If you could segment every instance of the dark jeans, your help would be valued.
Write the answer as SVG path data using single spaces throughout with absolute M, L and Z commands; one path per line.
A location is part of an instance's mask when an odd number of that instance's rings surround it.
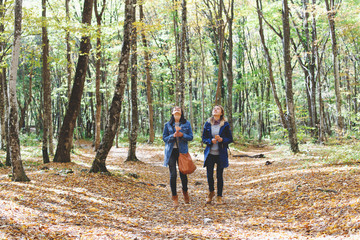
M 176 164 L 178 161 L 179 154 L 179 150 L 176 148 L 175 147 L 172 151 L 169 162 L 170 180 L 170 185 L 172 193 L 172 196 L 176 196 L 177 194 L 176 187 L 177 173 Z M 182 190 L 186 192 L 187 190 L 188 192 L 188 186 L 187 188 L 188 180 L 187 175 L 183 174 L 179 171 L 180 177 L 182 184 Z
M 220 167 L 220 160 L 219 155 L 213 155 L 209 154 L 206 160 L 207 178 L 209 189 L 210 192 L 214 191 L 214 176 L 213 178 L 214 172 L 214 167 L 216 163 L 217 165 L 216 173 L 217 177 L 217 196 L 222 196 L 223 188 L 223 174 L 224 168 Z

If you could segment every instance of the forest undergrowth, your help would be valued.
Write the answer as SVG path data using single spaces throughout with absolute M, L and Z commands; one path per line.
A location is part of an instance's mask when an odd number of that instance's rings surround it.
M 311 144 L 301 146 L 302 153 L 293 156 L 286 146 L 231 146 L 230 167 L 225 170 L 224 205 L 204 204 L 207 192 L 206 172 L 202 165 L 203 161 L 201 152 L 192 152 L 198 168 L 194 174 L 189 175 L 189 189 L 191 204 L 185 206 L 181 193 L 180 181 L 178 178 L 178 191 L 180 199 L 180 207 L 176 210 L 172 207 L 169 184 L 169 169 L 163 166 L 163 145 L 138 145 L 137 156 L 141 162 L 135 163 L 124 162 L 127 155 L 127 147 L 112 148 L 107 160 L 108 171 L 112 174 L 98 174 L 88 173 L 95 154 L 89 142 L 81 142 L 81 147 L 77 147 L 72 156 L 72 163 L 63 164 L 59 163 L 42 164 L 41 147 L 22 147 L 22 157 L 27 174 L 31 181 L 27 183 L 11 182 L 11 168 L 5 167 L 0 168 L 0 239 L 360 239 L 360 161 L 357 156 L 358 143 L 328 146 L 322 146 Z M 265 158 L 235 157 L 244 154 L 249 155 L 264 154 Z

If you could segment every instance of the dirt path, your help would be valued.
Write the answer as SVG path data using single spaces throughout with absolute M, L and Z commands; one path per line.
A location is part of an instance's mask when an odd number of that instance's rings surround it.
M 87 173 L 95 153 L 88 147 L 78 150 L 72 159 L 74 163 L 64 164 L 50 163 L 44 168 L 39 157 L 31 160 L 32 164 L 26 170 L 32 181 L 28 183 L 12 183 L 7 176 L 9 169 L 0 169 L 0 239 L 185 239 L 359 239 L 358 230 L 360 226 L 360 209 L 359 190 L 360 171 L 357 166 L 326 166 L 313 164 L 311 168 L 304 165 L 304 154 L 293 156 L 286 156 L 287 152 L 284 148 L 251 148 L 244 152 L 231 151 L 233 155 L 245 153 L 249 155 L 264 153 L 266 158 L 244 158 L 230 157 L 230 167 L 226 169 L 224 174 L 225 182 L 224 193 L 225 205 L 204 205 L 207 192 L 206 173 L 202 165 L 202 153 L 194 156 L 198 168 L 195 173 L 189 176 L 189 189 L 191 204 L 186 206 L 180 197 L 180 208 L 175 211 L 171 205 L 168 168 L 163 167 L 163 146 L 139 145 L 137 155 L 142 163 L 123 163 L 128 153 L 126 148 L 113 148 L 107 160 L 107 165 L 112 175 Z M 178 191 L 180 196 L 180 180 L 178 180 Z M 266 165 L 266 160 L 272 164 Z

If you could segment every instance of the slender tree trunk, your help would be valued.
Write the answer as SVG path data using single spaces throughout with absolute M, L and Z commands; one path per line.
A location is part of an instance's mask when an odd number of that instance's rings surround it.
M 295 116 L 295 108 L 293 96 L 292 75 L 291 57 L 290 52 L 290 32 L 289 15 L 289 11 L 288 0 L 283 0 L 283 13 L 282 17 L 283 27 L 283 35 L 284 33 L 283 39 L 284 61 L 284 66 L 286 85 L 286 92 L 287 114 L 287 123 L 288 129 L 287 127 L 288 132 L 290 147 L 292 152 L 297 153 L 299 152 L 299 149 L 297 140 L 297 136 Z
M 326 7 L 330 29 L 331 38 L 332 42 L 333 66 L 334 73 L 335 87 L 336 102 L 337 118 L 337 134 L 341 136 L 345 135 L 344 134 L 344 122 L 342 114 L 342 100 L 340 88 L 340 81 L 339 64 L 338 53 L 336 36 L 335 23 L 336 7 L 334 6 L 334 2 L 335 1 L 331 0 L 329 5 L 329 0 L 325 0 Z
M 46 8 L 46 0 L 42 0 L 42 69 L 43 91 L 43 104 L 44 108 L 43 121 L 43 143 L 42 147 L 43 163 L 49 163 L 48 145 L 49 135 L 49 128 L 51 117 L 51 95 L 50 76 L 48 60 L 49 52 L 49 41 L 47 32 Z
M 187 15 L 186 0 L 185 2 L 185 6 L 183 10 L 184 12 L 185 10 L 185 15 L 183 18 L 183 30 L 185 30 L 185 34 L 186 52 L 186 66 L 188 74 L 189 84 L 188 82 L 189 90 L 189 115 L 188 119 L 190 120 L 191 125 L 193 129 L 197 129 L 196 128 L 194 121 L 193 101 L 194 96 L 193 81 L 192 72 L 191 59 L 190 44 L 190 40 L 188 35 L 189 31 L 187 20 Z M 196 85 L 196 81 L 195 79 L 195 83 Z
M 6 98 L 7 92 L 5 91 L 6 87 L 6 78 L 5 69 L 4 67 L 0 67 L 0 127 L 1 135 L 0 144 L 0 149 L 5 150 L 6 148 L 6 124 L 6 114 L 5 116 L 6 108 Z M 3 0 L 0 0 L 0 32 L 1 36 L 3 34 L 5 29 L 4 24 L 4 17 L 6 6 L 6 0 L 4 4 Z M 5 48 L 5 42 L 1 41 L 0 42 L 0 52 L 4 52 Z
M 146 36 L 145 33 L 145 27 L 141 32 L 141 36 L 143 45 L 145 49 L 144 52 L 145 69 L 146 75 L 146 89 L 148 105 L 149 126 L 149 138 L 148 143 L 153 143 L 155 138 L 154 123 L 154 114 L 152 98 L 151 73 L 151 63 Z M 139 6 L 140 10 L 140 18 L 141 22 L 145 25 L 145 22 L 143 8 L 143 4 L 142 2 Z
M 126 87 L 127 77 L 127 72 L 129 63 L 130 49 L 130 40 L 133 18 L 133 14 L 132 10 L 133 0 L 125 0 L 125 11 L 124 34 L 122 48 L 119 63 L 119 68 L 117 80 L 114 94 L 108 115 L 107 121 L 103 138 L 99 147 L 96 153 L 90 172 L 108 172 L 106 165 L 106 159 L 109 152 L 113 144 L 114 138 L 119 126 L 120 121 L 119 121 L 123 99 L 124 93 Z
M 73 135 L 77 117 L 80 109 L 81 99 L 83 92 L 85 79 L 87 71 L 88 65 L 88 55 L 91 47 L 90 42 L 90 36 L 84 36 L 81 38 L 80 49 L 80 53 L 77 65 L 74 82 L 71 93 L 70 99 L 66 113 L 63 122 L 59 135 L 58 143 L 54 159 L 54 162 L 70 162 L 70 151 L 72 147 Z M 84 4 L 82 22 L 85 25 L 90 25 L 91 23 L 93 0 L 85 0 Z
M 180 106 L 181 102 L 180 101 L 180 97 L 178 96 L 180 91 L 179 68 L 178 63 L 179 65 L 179 55 L 180 57 L 179 50 L 180 52 L 179 43 L 178 21 L 178 13 L 177 0 L 173 0 L 173 5 L 174 9 L 173 14 L 173 25 L 175 40 L 175 53 L 176 51 L 175 58 L 175 86 L 175 97 L 174 95 L 175 100 L 175 104 L 176 106 Z
M 179 86 L 177 94 L 178 99 L 178 103 L 182 109 L 184 109 L 185 95 L 185 57 L 186 37 L 186 23 L 187 13 L 186 4 L 186 0 L 182 0 L 182 15 L 181 22 L 182 20 L 180 46 L 179 52 L 180 56 L 179 57 L 180 61 L 179 72 Z
M 5 113 L 6 108 L 5 95 L 6 97 L 5 86 L 6 82 L 4 73 L 5 69 L 4 68 L 0 68 L 0 126 L 1 136 L 0 143 L 1 141 L 0 149 L 5 150 L 6 148 L 6 133 L 5 135 L 6 130 L 5 128 L 6 124 L 6 120 Z M 0 49 L 1 51 L 1 47 L 0 45 Z
M 348 57 L 347 55 L 344 60 L 345 62 L 345 78 L 347 86 L 347 90 L 348 94 L 346 97 L 348 108 L 348 124 L 349 124 L 348 128 L 351 132 L 352 128 L 352 122 L 351 118 L 352 110 L 351 97 L 352 93 L 350 79 L 350 74 L 349 57 L 349 53 L 347 53 Z
M 9 98 L 8 85 L 6 79 L 6 68 L 3 68 L 3 77 L 5 85 L 4 86 L 4 90 L 5 96 L 4 94 L 5 100 L 5 127 L 6 145 L 6 166 L 11 166 L 10 147 L 10 136 L 9 123 L 10 115 L 9 117 L 10 102 Z
M 272 67 L 272 60 L 268 49 L 265 42 L 262 20 L 262 5 L 261 0 L 257 0 L 257 7 L 259 23 L 259 32 L 265 56 L 269 73 L 269 78 L 275 102 L 278 108 L 281 122 L 283 127 L 287 130 L 287 126 L 284 112 L 283 111 L 281 103 L 277 94 L 277 91 L 274 77 Z
M 205 60 L 205 56 L 203 46 L 202 38 L 201 29 L 199 25 L 198 16 L 198 4 L 196 4 L 196 20 L 197 26 L 196 28 L 198 33 L 200 46 L 201 58 L 201 127 L 204 126 L 205 122 L 205 66 L 206 68 Z
M 51 108 L 52 108 L 50 105 L 50 109 L 49 124 L 48 136 L 49 146 L 48 144 L 49 148 L 49 154 L 53 156 L 54 154 L 54 150 L 53 137 L 54 139 L 53 132 L 53 120 L 51 112 L 52 111 Z
M 356 58 L 353 63 L 354 65 L 354 91 L 353 100 L 354 108 L 354 112 L 357 116 L 358 110 L 358 104 L 357 97 L 358 91 L 357 87 L 358 83 L 357 78 L 358 74 L 357 76 L 357 63 Z
M 66 41 L 66 50 L 67 68 L 67 95 L 69 102 L 70 100 L 71 89 L 72 73 L 72 68 L 71 51 L 70 36 L 70 32 L 67 28 L 66 33 L 65 39 Z M 69 4 L 70 0 L 65 0 L 66 14 L 66 21 L 68 25 L 69 23 L 70 18 L 69 13 Z
M 311 36 L 312 40 L 311 43 L 311 54 L 309 68 L 311 87 L 311 102 L 313 123 L 312 123 L 314 128 L 315 128 L 313 132 L 316 134 L 318 130 L 316 127 L 318 123 L 317 107 L 316 102 L 317 79 L 316 75 L 320 73 L 315 74 L 316 64 L 316 57 L 318 50 L 317 43 L 316 45 L 317 39 L 317 24 L 314 9 L 312 9 L 312 27 Z M 313 4 L 315 7 L 316 1 L 317 0 L 313 0 Z
M 20 53 L 22 14 L 22 0 L 15 0 L 15 18 L 14 35 L 14 39 L 12 55 L 10 72 L 9 85 L 9 124 L 9 140 L 10 154 L 12 166 L 12 181 L 30 181 L 30 179 L 26 176 L 21 159 L 20 148 L 19 132 L 18 125 L 18 110 L 16 88 L 17 73 Z
M 99 147 L 100 143 L 101 125 L 101 97 L 100 93 L 101 75 L 101 65 L 102 57 L 101 44 L 102 46 L 101 39 L 101 26 L 102 16 L 104 12 L 106 4 L 106 0 L 103 0 L 101 12 L 98 11 L 97 0 L 94 0 L 94 7 L 97 24 L 97 34 L 96 55 L 96 88 L 95 92 L 96 100 L 96 105 L 95 126 L 95 139 L 94 144 L 95 152 Z
M 223 0 L 220 0 L 220 5 L 219 14 L 217 22 L 217 28 L 219 39 L 219 50 L 218 55 L 219 53 L 218 73 L 217 87 L 216 91 L 215 104 L 217 105 L 221 104 L 222 100 L 223 77 L 223 57 L 224 49 L 223 51 L 224 45 L 224 23 L 222 18 L 223 4 Z
M 32 81 L 33 69 L 31 68 L 29 76 L 29 93 L 26 99 L 24 99 L 24 105 L 22 108 L 19 104 L 20 112 L 19 129 L 20 130 L 24 129 L 25 127 L 25 120 L 28 110 L 30 104 L 32 99 Z M 23 84 L 23 90 L 25 90 L 25 86 Z M 25 97 L 25 93 L 24 91 L 24 95 Z
M 138 107 L 137 100 L 138 102 L 137 96 L 138 98 L 137 89 L 137 31 L 135 26 L 133 26 L 131 36 L 131 129 L 129 137 L 129 145 L 128 156 L 126 161 L 138 161 L 136 154 L 137 137 L 138 133 L 139 123 L 139 116 Z M 133 0 L 133 25 L 136 20 L 136 1 L 138 0 Z
M 228 96 L 227 103 L 227 116 L 229 124 L 230 124 L 230 128 L 233 129 L 233 120 L 232 116 L 233 110 L 232 112 L 233 86 L 233 28 L 232 30 L 234 15 L 234 0 L 231 0 L 230 3 L 230 10 L 229 8 L 230 13 L 226 11 L 227 22 L 229 31 L 228 42 L 228 46 L 229 50 L 228 50 L 227 73 L 227 78 L 228 82 L 227 91 L 228 91 L 227 96 Z M 224 9 L 225 11 L 225 6 Z
M 320 73 L 318 76 L 318 89 L 319 107 L 319 117 L 320 115 L 319 124 L 319 128 L 318 135 L 319 133 L 319 138 L 318 140 L 321 145 L 324 141 L 325 143 L 325 127 L 324 110 L 324 106 L 322 98 L 322 85 L 320 77 Z

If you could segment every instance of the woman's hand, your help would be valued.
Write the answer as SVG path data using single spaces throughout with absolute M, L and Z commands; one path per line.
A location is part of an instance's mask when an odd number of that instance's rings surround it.
M 182 137 L 183 135 L 183 133 L 181 132 L 175 132 L 174 135 L 174 137 Z
M 217 141 L 214 137 L 212 140 L 213 145 L 214 144 L 218 143 L 217 142 Z
M 222 139 L 219 135 L 215 135 L 215 138 L 218 142 L 222 142 L 223 141 L 223 137 Z

